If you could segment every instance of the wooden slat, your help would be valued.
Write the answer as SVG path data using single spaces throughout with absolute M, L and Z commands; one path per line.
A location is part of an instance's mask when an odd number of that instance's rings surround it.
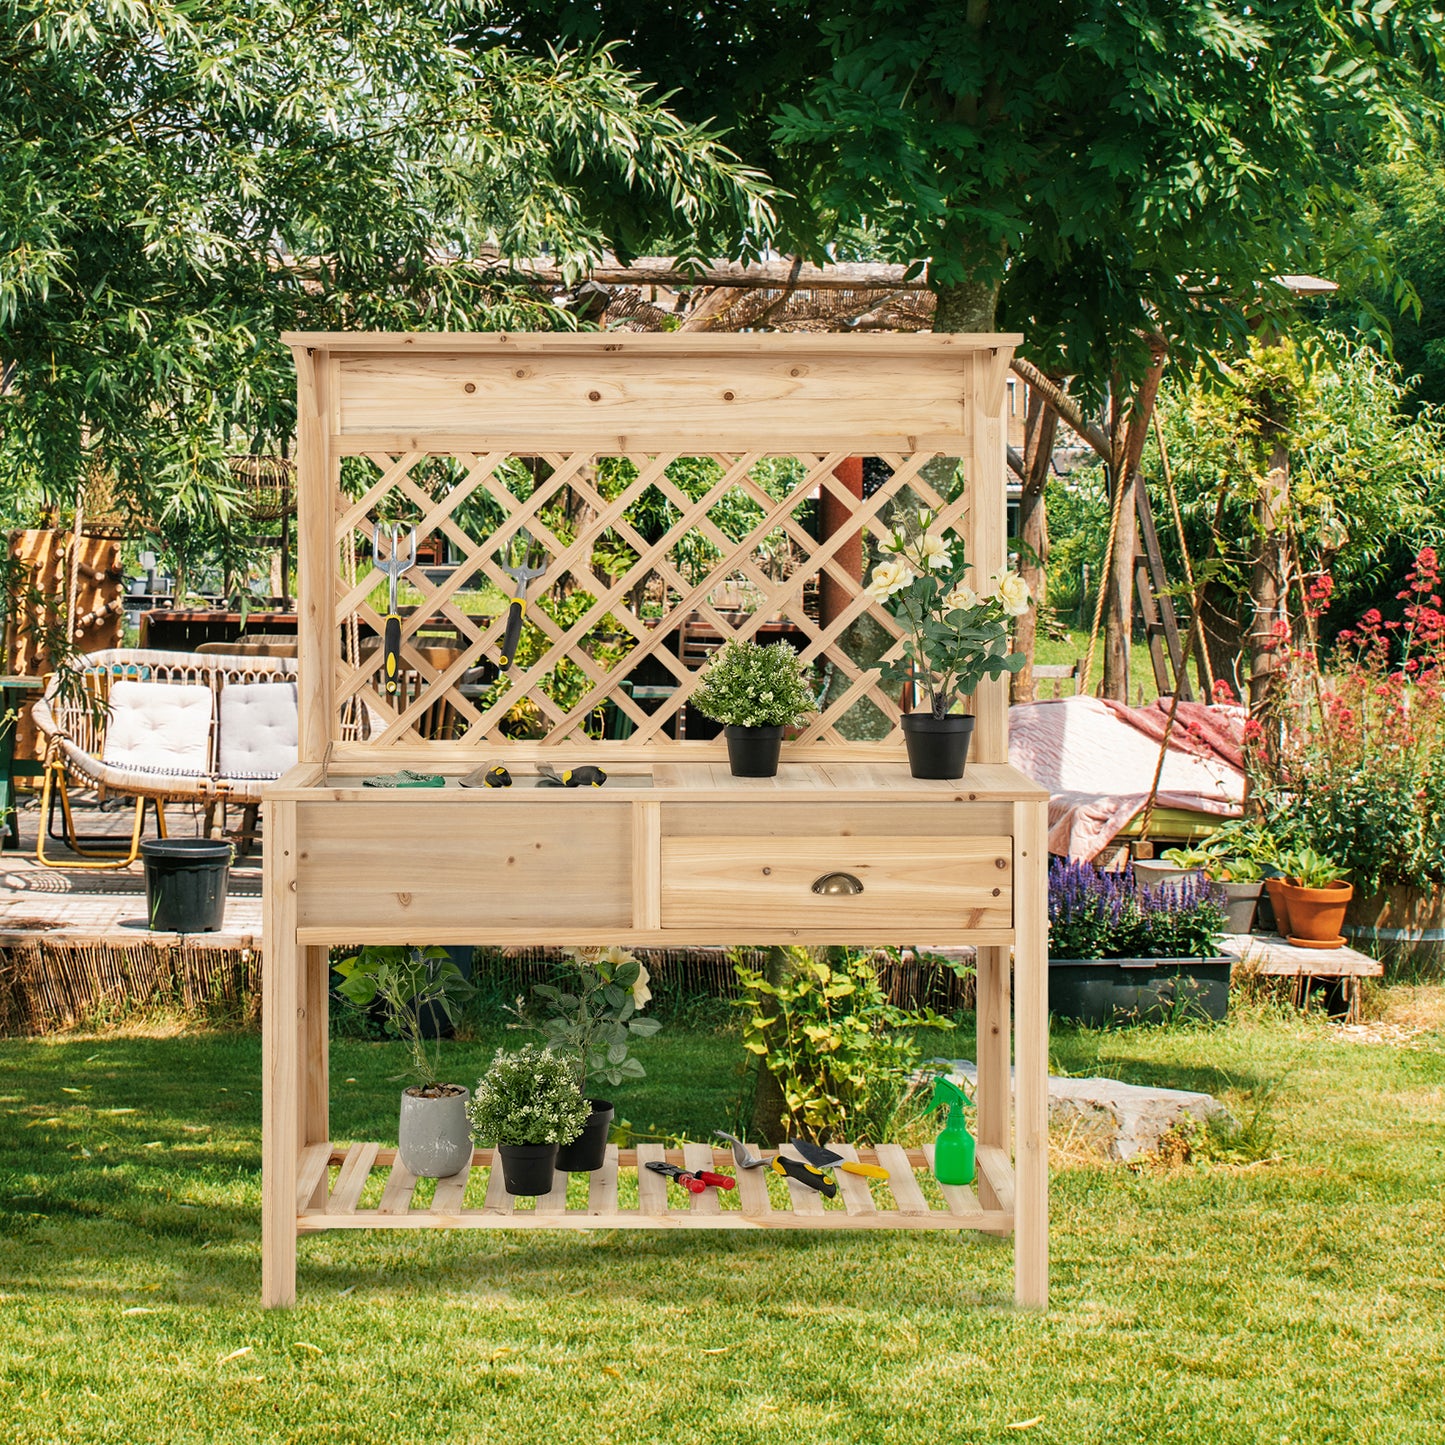
M 469 1161 L 463 1168 L 453 1175 L 438 1179 L 431 1209 L 438 1214 L 460 1211 L 467 1186 L 471 1165 Z
M 568 1172 L 559 1169 L 554 1172 L 554 1180 L 552 1188 L 548 1193 L 537 1197 L 535 1208 L 537 1212 L 545 1214 L 555 1214 L 565 1212 L 567 1193 L 570 1177 Z
M 971 1187 L 946 1184 L 938 1180 L 938 1186 L 950 1211 L 955 1214 L 972 1215 L 980 1212 L 979 1201 Z M 935 1144 L 930 1142 L 923 1146 L 930 1170 L 935 1168 Z
M 998 1207 L 1002 1212 L 1012 1213 L 1015 1207 L 1015 1187 L 1013 1167 L 1005 1150 L 990 1146 L 979 1146 L 977 1160 L 980 1175 L 987 1180 L 998 1202 Z
M 701 1142 L 685 1142 L 683 1147 L 684 1167 L 690 1172 L 714 1170 L 714 1154 L 711 1146 Z M 709 1187 L 700 1194 L 691 1196 L 691 1212 L 698 1214 L 717 1214 L 720 1208 L 719 1191 L 714 1187 Z
M 816 1215 L 824 1212 L 824 1199 L 819 1191 L 788 1177 L 785 1181 L 791 1200 L 794 1215 Z M 778 1151 L 781 1155 L 801 1162 L 805 1162 L 792 1145 L 784 1144 Z
M 888 1186 L 893 1195 L 899 1212 L 906 1215 L 931 1212 L 930 1207 L 914 1175 L 912 1166 L 906 1151 L 898 1145 L 883 1143 L 876 1146 L 876 1155 L 879 1163 L 890 1171 Z
M 877 1212 L 868 1180 L 864 1177 L 848 1173 L 840 1169 L 833 1172 L 847 1211 L 850 1215 L 871 1214 Z M 829 1146 L 847 1160 L 858 1161 L 858 1150 L 851 1144 L 837 1143 Z
M 378 1208 L 378 1214 L 394 1214 L 405 1213 L 409 1208 L 417 1182 L 416 1178 L 397 1157 L 393 1162 Z
M 350 1146 L 324 1210 L 327 1214 L 348 1215 L 353 1213 L 377 1155 L 378 1145 L 374 1143 L 361 1143 Z
M 741 1212 L 752 1218 L 765 1218 L 772 1213 L 772 1205 L 767 1186 L 767 1178 L 771 1169 L 746 1169 L 737 1168 L 736 1175 L 738 1182 L 737 1190 Z M 752 1152 L 756 1154 L 761 1153 L 761 1146 L 753 1145 Z
M 506 1189 L 500 1154 L 494 1149 L 491 1153 L 490 1169 L 483 1204 L 483 1208 L 486 1213 L 509 1215 L 514 1211 L 515 1199 Z
M 668 1183 L 665 1177 L 644 1167 L 650 1161 L 665 1162 L 665 1147 L 658 1143 L 646 1142 L 636 1145 L 639 1210 L 641 1214 L 654 1216 L 665 1215 L 669 1210 Z
M 302 1152 L 297 1171 L 297 1196 L 296 1205 L 298 1212 L 313 1206 L 318 1190 L 323 1188 L 331 1153 L 330 1143 L 318 1143 L 306 1147 Z
M 595 1215 L 607 1215 L 618 1213 L 618 1146 L 608 1143 L 603 1166 L 590 1174 L 588 1186 L 588 1213 Z

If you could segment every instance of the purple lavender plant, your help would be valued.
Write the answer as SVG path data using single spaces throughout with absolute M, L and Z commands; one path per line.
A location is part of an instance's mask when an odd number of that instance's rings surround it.
M 1131 869 L 1121 873 L 1105 873 L 1091 863 L 1056 859 L 1049 866 L 1050 953 L 1059 958 L 1197 957 L 1214 955 L 1225 920 L 1225 893 L 1219 886 L 1192 879 L 1156 888 L 1139 885 Z

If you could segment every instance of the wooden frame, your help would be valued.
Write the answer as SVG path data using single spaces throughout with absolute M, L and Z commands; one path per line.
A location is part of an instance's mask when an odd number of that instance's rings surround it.
M 1008 764 L 1005 681 L 979 688 L 972 759 L 962 783 L 913 780 L 903 759 L 896 705 L 854 654 L 861 628 L 896 652 L 897 629 L 844 558 L 848 539 L 886 526 L 890 505 L 926 505 L 959 533 L 980 576 L 1005 567 L 1004 396 L 1014 336 L 289 334 L 298 372 L 300 764 L 266 795 L 262 1297 L 269 1307 L 294 1302 L 297 1233 L 348 1227 L 974 1228 L 1015 1235 L 1015 1298 L 1041 1308 L 1047 1301 L 1046 794 Z M 665 1183 L 641 1169 L 649 1148 L 615 1154 L 569 1209 L 564 1185 L 531 1210 L 514 1208 L 485 1149 L 424 1208 L 391 1149 L 330 1141 L 327 1056 L 328 945 L 370 942 L 512 944 L 872 943 L 923 941 L 978 947 L 980 1178 L 975 1192 L 935 1188 L 924 1152 L 877 1146 L 895 1176 L 884 1193 L 848 1182 L 836 1207 L 809 1191 L 740 1180 L 736 1198 L 670 1204 Z M 714 636 L 753 636 L 773 618 L 832 689 L 773 779 L 733 779 L 721 743 L 668 736 L 697 680 L 680 633 L 699 618 Z M 420 604 L 403 622 L 404 690 L 389 699 L 379 689 L 380 659 L 360 635 L 381 630 L 372 597 L 382 577 L 362 561 L 376 523 L 393 520 L 443 538 L 459 560 L 438 577 L 415 577 Z M 468 681 L 470 668 L 496 647 L 503 619 L 466 611 L 461 596 L 478 575 L 510 591 L 497 555 L 524 527 L 546 551 L 552 604 L 528 607 L 530 633 L 513 674 L 491 693 Z M 514 789 L 370 790 L 363 776 L 410 765 L 457 775 L 497 756 L 518 776 Z M 535 790 L 536 763 L 601 761 L 610 777 L 602 790 Z M 628 675 L 649 658 L 669 676 L 665 705 L 648 712 L 633 700 Z M 852 456 L 879 458 L 883 484 L 865 500 L 844 489 L 835 470 Z M 825 490 L 846 506 L 847 529 L 820 536 L 808 508 Z M 862 894 L 819 896 L 810 882 L 831 870 L 856 874 Z M 832 615 L 810 609 L 808 579 L 828 576 Z M 644 536 L 628 510 L 646 496 L 661 520 Z M 677 1159 L 728 1164 L 707 1145 L 687 1145 Z M 598 709 L 608 709 L 625 737 L 596 738 Z M 452 634 L 449 652 L 420 635 L 436 620 Z M 732 587 L 759 604 L 733 612 L 719 600 Z M 1016 1129 L 1010 1131 L 1010 1054 L 1017 1066 Z M 518 717 L 531 719 L 533 737 L 513 737 Z

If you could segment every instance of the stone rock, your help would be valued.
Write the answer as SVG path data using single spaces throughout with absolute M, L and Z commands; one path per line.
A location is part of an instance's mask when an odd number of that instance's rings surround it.
M 1205 1093 L 1127 1084 L 1107 1078 L 1073 1078 L 1049 1076 L 1049 1119 L 1055 1123 L 1080 1123 L 1108 1157 L 1121 1162 L 1156 1150 L 1162 1137 L 1187 1117 L 1202 1123 L 1216 1117 L 1229 1124 L 1234 1122 L 1220 1101 Z M 944 1061 L 952 1077 L 972 1095 L 977 1076 L 976 1064 L 968 1060 Z

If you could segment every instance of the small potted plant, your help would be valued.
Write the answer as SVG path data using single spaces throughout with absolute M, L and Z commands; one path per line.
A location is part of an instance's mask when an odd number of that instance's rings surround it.
M 1280 863 L 1284 876 L 1276 898 L 1276 913 L 1282 897 L 1285 913 L 1282 928 L 1291 944 L 1316 949 L 1338 948 L 1345 945 L 1342 929 L 1346 909 L 1353 895 L 1353 886 L 1344 880 L 1348 870 L 1307 847 L 1282 855 Z
M 569 1062 L 543 1047 L 527 1045 L 512 1053 L 500 1049 L 479 1081 L 467 1110 L 476 1143 L 496 1145 L 507 1191 L 514 1195 L 544 1195 L 552 1190 L 558 1146 L 571 1142 L 582 1132 L 588 1111 Z
M 1162 889 L 1141 885 L 1132 871 L 1106 873 L 1091 863 L 1055 860 L 1049 870 L 1049 1008 L 1057 1015 L 1097 1026 L 1121 1020 L 1170 1018 L 1185 1010 L 1219 1021 L 1227 1015 L 1231 960 L 1218 952 L 1225 919 L 1223 891 L 1204 880 L 1190 877 Z
M 1171 848 L 1163 851 L 1158 858 L 1134 858 L 1130 863 L 1138 883 L 1155 887 L 1178 883 L 1188 878 L 1198 879 L 1203 876 L 1210 857 L 1205 850 L 1194 848 Z
M 750 640 L 730 640 L 708 665 L 690 700 L 700 713 L 724 725 L 731 772 L 741 777 L 770 777 L 776 775 L 784 731 L 817 706 L 803 675 L 803 667 L 794 648 L 783 642 L 765 646 Z
M 877 602 L 884 603 L 905 632 L 901 657 L 877 664 L 883 682 L 920 689 L 927 706 L 903 713 L 901 721 L 913 777 L 954 779 L 962 776 L 975 717 L 952 710 L 975 692 L 981 680 L 1019 671 L 1026 658 L 1008 652 L 1011 620 L 1027 611 L 1031 601 L 1028 585 L 1015 573 L 1006 573 L 977 589 L 964 579 L 973 567 L 965 558 L 962 540 L 955 533 L 930 531 L 931 513 L 922 511 L 904 516 L 882 543 L 884 557 L 875 568 L 866 590 Z
M 1263 866 L 1252 858 L 1227 854 L 1223 856 L 1210 856 L 1205 866 L 1205 876 L 1223 889 L 1226 897 L 1226 932 L 1233 934 L 1248 934 L 1253 928 L 1259 898 L 1264 886 Z
M 646 966 L 623 948 L 571 949 L 565 973 L 554 983 L 534 986 L 528 1010 L 513 1009 L 524 1025 L 542 1034 L 551 1050 L 570 1064 L 578 1092 L 583 1095 L 589 1110 L 582 1132 L 574 1141 L 560 1145 L 555 1167 L 565 1171 L 590 1171 L 602 1167 L 615 1107 L 610 1100 L 589 1095 L 589 1088 L 603 1082 L 612 1087 L 645 1076 L 644 1066 L 629 1053 L 632 1041 L 654 1035 L 662 1025 L 640 1013 L 652 996 Z
M 363 1009 L 381 1003 L 387 1030 L 407 1045 L 410 1067 L 397 1077 L 414 1080 L 402 1093 L 397 1148 L 403 1166 L 418 1178 L 443 1178 L 459 1172 L 471 1158 L 471 1146 L 465 1110 L 469 1091 L 462 1085 L 441 1081 L 440 1065 L 441 1021 L 454 1025 L 459 1006 L 473 988 L 444 948 L 366 947 L 335 965 L 341 977 L 338 992 Z

